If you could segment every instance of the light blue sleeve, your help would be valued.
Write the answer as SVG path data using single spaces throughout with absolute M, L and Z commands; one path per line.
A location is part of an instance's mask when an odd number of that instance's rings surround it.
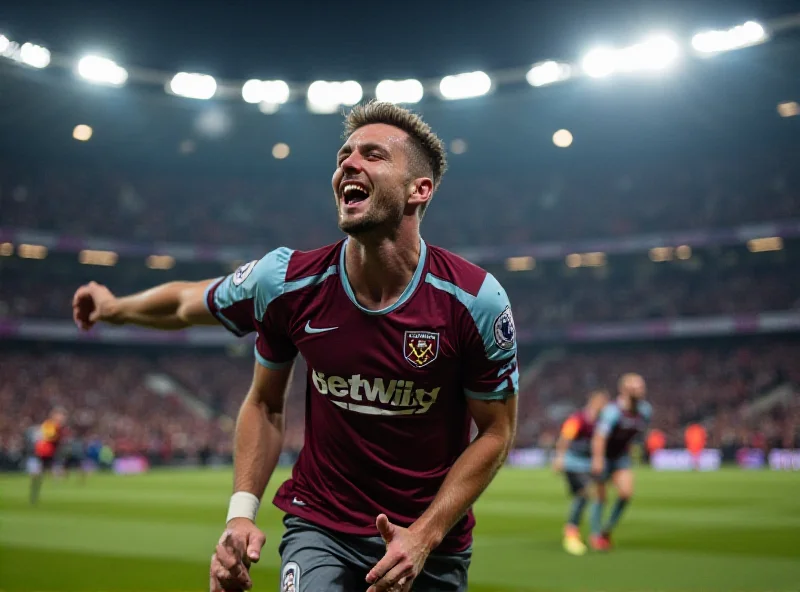
M 269 304 L 283 293 L 288 265 L 292 251 L 282 247 L 267 253 L 263 258 L 244 264 L 231 274 L 210 285 L 206 295 L 206 304 L 210 312 L 227 328 L 237 335 L 244 335 L 255 330 L 255 324 L 262 321 Z
M 603 436 L 608 436 L 617 424 L 621 416 L 620 410 L 615 403 L 608 403 L 603 409 L 599 415 L 595 431 Z
M 645 421 L 646 425 L 646 429 L 648 429 L 652 420 L 653 410 L 652 404 L 648 401 L 644 401 L 639 405 L 640 413 Z
M 480 336 L 480 342 L 474 345 L 475 351 L 468 356 L 470 360 L 465 379 L 465 393 L 468 397 L 486 400 L 504 399 L 517 394 L 519 387 L 519 373 L 517 363 L 517 351 L 516 330 L 509 300 L 505 291 L 493 275 L 487 274 L 477 295 L 468 307 L 471 316 Z

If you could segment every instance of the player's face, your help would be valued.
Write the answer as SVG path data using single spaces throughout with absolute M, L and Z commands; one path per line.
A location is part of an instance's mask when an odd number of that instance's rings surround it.
M 384 124 L 371 124 L 356 130 L 348 139 L 337 155 L 337 167 L 331 180 L 338 214 L 338 223 L 341 230 L 351 235 L 361 235 L 380 228 L 389 231 L 398 227 L 404 214 L 412 185 L 407 150 L 408 135 L 400 129 Z
M 623 394 L 629 399 L 631 408 L 633 411 L 638 407 L 638 403 L 644 399 L 646 394 L 646 386 L 643 378 L 639 376 L 629 377 L 625 382 Z
M 52 414 L 52 418 L 56 423 L 60 424 L 64 424 L 65 423 L 67 418 L 65 413 L 62 411 L 56 411 Z

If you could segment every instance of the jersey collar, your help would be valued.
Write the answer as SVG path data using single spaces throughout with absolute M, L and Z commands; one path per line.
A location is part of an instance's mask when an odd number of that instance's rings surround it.
M 361 311 L 370 315 L 385 315 L 395 310 L 408 301 L 415 291 L 421 280 L 425 265 L 427 253 L 427 247 L 425 242 L 420 236 L 420 255 L 417 267 L 411 280 L 397 301 L 389 306 L 379 310 L 370 310 L 362 306 L 357 300 L 348 278 L 345 263 L 346 246 L 349 241 L 349 236 L 343 243 L 340 251 L 339 264 L 341 282 L 346 293 L 351 302 Z

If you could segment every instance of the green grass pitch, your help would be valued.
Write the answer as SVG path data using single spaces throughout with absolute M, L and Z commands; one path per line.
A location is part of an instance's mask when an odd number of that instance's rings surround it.
M 589 592 L 800 591 L 800 473 L 749 472 L 726 470 L 714 473 L 658 473 L 647 470 L 638 471 L 638 492 L 615 536 L 616 549 L 608 555 L 567 556 L 560 547 L 560 533 L 568 502 L 562 480 L 550 472 L 505 469 L 479 502 L 470 592 L 584 591 Z M 208 562 L 222 529 L 231 483 L 230 472 L 221 470 L 193 471 L 158 471 L 140 476 L 93 475 L 83 487 L 76 480 L 46 481 L 39 507 L 28 506 L 26 477 L 0 476 L 0 591 L 107 591 L 178 592 L 207 589 Z M 280 512 L 265 502 L 258 521 L 268 540 L 261 563 L 253 568 L 254 590 L 278 590 L 277 544 L 281 533 Z M 286 476 L 282 472 L 274 478 L 269 492 Z

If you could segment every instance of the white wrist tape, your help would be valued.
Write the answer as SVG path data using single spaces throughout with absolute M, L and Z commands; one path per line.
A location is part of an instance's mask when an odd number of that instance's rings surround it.
M 260 499 L 251 493 L 241 491 L 233 494 L 230 500 L 226 523 L 235 518 L 243 517 L 255 522 L 260 503 Z

